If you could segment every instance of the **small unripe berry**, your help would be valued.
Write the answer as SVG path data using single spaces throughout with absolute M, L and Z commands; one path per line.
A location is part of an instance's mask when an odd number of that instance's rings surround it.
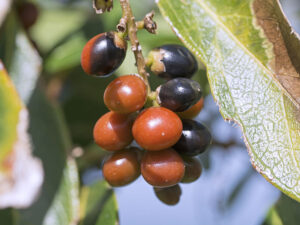
M 147 152 L 145 153 L 142 159 L 141 166 L 141 171 L 142 175 L 147 182 L 153 186 L 158 187 L 167 187 L 175 185 L 183 179 L 185 169 L 184 164 L 182 159 L 178 153 L 172 149 L 164 149 L 166 150 Z
M 132 131 L 135 141 L 144 149 L 153 151 L 165 149 L 170 147 L 176 143 L 179 139 L 181 135 L 182 129 L 182 123 L 179 117 L 173 112 L 165 108 L 161 107 L 152 107 L 146 109 L 139 114 L 133 125 Z
M 110 83 L 107 87 L 104 94 L 104 102 L 109 109 L 116 112 L 121 113 L 131 113 L 141 109 L 144 105 L 147 97 L 147 88 L 145 83 L 143 79 L 136 75 L 126 75 L 117 78 Z
M 160 105 L 161 106 L 169 109 L 176 112 L 181 112 L 188 109 L 190 107 L 199 101 L 202 95 L 201 87 L 200 86 L 198 82 L 185 78 L 177 78 L 170 80 L 164 84 L 159 87 L 157 91 L 158 93 L 157 100 Z
M 121 64 L 125 58 L 127 47 L 127 42 L 123 39 L 115 32 L 108 32 L 102 33 L 97 35 L 88 41 L 84 47 L 82 52 L 81 59 L 81 63 L 82 67 L 85 72 L 90 75 L 101 76 L 107 76 L 113 73 Z
M 93 133 L 95 142 L 97 144 L 104 149 L 110 151 L 115 151 L 120 150 L 124 148 L 132 142 L 133 138 L 131 131 L 132 126 L 133 122 L 133 118 L 129 115 L 125 114 L 120 114 L 113 112 L 108 112 L 101 117 L 96 123 L 94 127 Z
M 179 77 L 183 77 L 190 78 L 198 69 L 197 61 L 193 55 L 188 49 L 183 46 L 177 45 L 171 44 L 173 45 L 164 45 L 160 47 L 154 49 L 149 53 L 147 61 L 147 65 L 151 71 L 160 77 L 167 79 L 171 79 Z
M 172 148 L 176 150 L 179 153 L 188 156 L 194 156 L 204 152 L 207 148 L 211 142 L 212 138 L 210 133 L 206 127 L 199 122 L 193 120 L 187 119 L 183 119 L 182 121 L 183 125 L 183 129 L 182 134 L 179 140 Z
M 134 148 L 129 148 L 131 149 L 120 150 L 122 151 L 115 152 L 108 158 L 105 161 L 102 169 L 103 175 L 105 179 L 110 185 L 115 187 L 119 186 L 123 186 L 128 184 L 132 182 L 136 179 L 137 179 L 140 174 L 140 168 L 139 155 L 138 150 Z

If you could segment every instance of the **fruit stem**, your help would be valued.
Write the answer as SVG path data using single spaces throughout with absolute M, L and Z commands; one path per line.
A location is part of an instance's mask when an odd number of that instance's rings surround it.
M 130 5 L 129 0 L 120 0 L 121 7 L 123 12 L 123 14 L 122 18 L 126 18 L 128 35 L 131 44 L 131 48 L 134 54 L 139 75 L 143 78 L 145 82 L 147 87 L 147 91 L 148 95 L 151 93 L 151 89 L 149 84 L 148 79 L 149 74 L 147 72 L 145 68 L 145 60 L 142 53 L 142 50 L 137 37 L 137 30 L 138 30 L 136 26 L 135 18 L 133 15 Z

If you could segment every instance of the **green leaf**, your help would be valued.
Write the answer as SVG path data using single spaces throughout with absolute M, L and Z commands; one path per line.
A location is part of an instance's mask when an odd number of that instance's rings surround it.
M 265 178 L 285 193 L 295 199 L 300 200 L 300 124 L 297 118 L 299 111 L 294 97 L 300 86 L 296 88 L 293 96 L 284 86 L 278 82 L 277 72 L 298 71 L 292 59 L 292 52 L 299 52 L 299 48 L 291 49 L 288 45 L 287 39 L 279 35 L 283 28 L 290 30 L 286 21 L 284 22 L 282 13 L 277 12 L 279 7 L 276 0 L 265 1 L 235 0 L 159 0 L 158 5 L 162 13 L 186 46 L 196 54 L 206 64 L 209 83 L 215 99 L 224 118 L 234 120 L 241 126 L 251 159 L 253 165 Z M 270 26 L 266 29 L 260 26 L 261 18 L 264 18 L 266 23 L 270 21 L 275 24 L 284 24 L 279 27 Z M 278 44 L 282 50 L 281 55 L 277 52 Z M 280 59 L 285 60 L 286 64 L 283 65 Z M 258 9 L 260 2 L 262 11 Z M 266 19 L 269 14 L 271 20 Z M 275 42 L 272 38 L 277 38 Z
M 278 202 L 276 204 L 274 208 L 274 209 L 281 220 L 283 225 L 298 225 L 300 220 L 300 214 L 299 216 L 300 208 L 300 204 L 284 195 L 282 195 Z
M 6 225 L 15 225 L 16 223 L 16 217 L 15 213 L 16 214 L 14 209 L 9 208 L 9 209 L 0 210 L 0 219 L 1 223 L 5 224 Z
M 269 211 L 267 216 L 263 224 L 264 225 L 284 225 L 281 220 L 275 208 L 273 206 Z
M 81 219 L 80 225 L 115 225 L 119 224 L 118 219 L 118 212 L 116 198 L 113 191 L 107 184 L 105 181 L 99 181 L 89 186 L 84 186 L 81 191 L 81 205 L 80 209 Z
M 53 50 L 53 52 L 46 58 L 45 65 L 45 70 L 49 73 L 55 73 L 69 69 L 73 68 L 74 67 L 80 65 L 80 61 L 81 55 L 82 50 L 87 41 L 83 33 L 84 32 L 80 32 L 75 34 L 68 40 Z
M 50 207 L 62 181 L 63 172 L 66 162 L 66 154 L 71 148 L 71 143 L 69 135 L 64 124 L 65 124 L 61 113 L 58 108 L 49 101 L 41 90 L 38 87 L 34 92 L 28 106 L 30 117 L 30 125 L 29 130 L 34 148 L 34 153 L 42 160 L 45 174 L 45 178 L 40 195 L 36 202 L 30 207 L 20 211 L 20 224 L 24 225 L 31 224 L 41 224 L 47 212 Z
M 66 8 L 56 8 L 45 10 L 47 9 L 41 11 L 39 18 L 36 24 L 32 27 L 31 34 L 33 39 L 37 44 L 42 52 L 47 52 L 56 46 L 56 44 L 60 42 L 69 35 L 70 35 L 75 31 L 79 29 L 86 21 L 88 14 L 83 10 L 77 7 L 70 7 Z
M 58 191 L 50 208 L 47 213 L 43 222 L 43 225 L 69 225 L 76 224 L 79 218 L 79 180 L 77 168 L 76 163 L 73 158 L 68 158 L 66 167 L 63 173 L 63 178 Z

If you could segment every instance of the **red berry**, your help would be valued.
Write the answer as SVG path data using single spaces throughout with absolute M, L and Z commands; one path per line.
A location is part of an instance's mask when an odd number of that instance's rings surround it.
M 182 112 L 179 112 L 177 113 L 181 118 L 186 119 L 191 119 L 197 116 L 202 109 L 203 107 L 204 102 L 204 98 L 202 97 L 196 104 L 192 106 L 188 109 Z
M 183 178 L 185 169 L 183 161 L 179 154 L 175 151 L 171 149 L 165 149 L 165 150 L 153 152 L 146 152 L 142 158 L 141 167 L 141 171 L 142 175 L 147 182 L 152 185 L 158 187 L 167 187 L 172 186 L 178 183 Z
M 134 138 L 139 145 L 143 148 L 147 150 L 153 150 L 153 151 L 165 149 L 170 147 L 176 143 L 179 139 L 181 135 L 182 131 L 182 123 L 179 117 L 173 112 L 165 108 L 161 107 L 152 107 L 147 109 L 146 109 L 139 115 L 135 121 L 133 126 L 132 131 Z
M 135 148 L 131 148 L 129 149 L 123 150 L 116 152 L 115 152 L 107 159 L 105 161 L 102 169 L 103 175 L 107 182 L 112 186 L 123 186 L 128 184 L 135 180 L 140 175 L 140 171 L 139 154 Z
M 102 33 L 94 37 L 87 42 L 83 49 L 81 57 L 81 64 L 84 71 L 89 75 L 104 76 L 110 75 L 112 73 L 120 66 L 124 59 L 126 54 L 127 43 L 124 39 L 120 38 L 116 32 L 105 32 L 107 33 Z
M 106 150 L 111 151 L 115 151 L 120 150 L 124 148 L 131 143 L 133 139 L 131 131 L 133 120 L 130 115 L 120 114 L 113 112 L 108 112 L 101 117 L 95 124 L 93 133 L 95 142 L 101 147 Z
M 139 76 L 133 75 L 126 75 L 115 79 L 108 85 L 105 91 L 104 96 L 104 102 L 109 109 L 116 112 L 121 113 L 129 113 L 134 112 L 141 109 L 144 105 L 146 100 L 147 94 L 147 88 L 145 82 Z

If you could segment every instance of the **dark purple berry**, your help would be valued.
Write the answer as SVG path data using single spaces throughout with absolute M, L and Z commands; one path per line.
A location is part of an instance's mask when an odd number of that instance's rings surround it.
M 212 139 L 211 135 L 207 128 L 199 122 L 193 120 L 187 119 L 183 119 L 182 121 L 183 125 L 183 129 L 182 134 L 179 140 L 172 148 L 178 152 L 179 153 L 188 156 L 194 156 L 204 152 L 210 144 Z
M 120 38 L 116 32 L 108 32 L 102 33 L 97 35 L 88 41 L 84 47 L 82 52 L 81 59 L 81 64 L 83 69 L 86 73 L 90 75 L 103 76 L 107 76 L 113 73 L 121 64 L 125 58 L 127 46 L 127 42 L 124 39 Z
M 161 106 L 169 109 L 176 112 L 181 112 L 186 110 L 193 105 L 197 103 L 200 99 L 202 95 L 202 92 L 199 83 L 195 81 L 185 78 L 175 78 L 162 85 L 158 88 L 158 102 Z
M 197 61 L 193 55 L 188 49 L 183 46 L 179 45 L 172 44 L 170 45 L 164 45 L 160 47 L 154 49 L 149 53 L 147 62 L 147 66 L 149 66 L 152 72 L 153 72 L 160 77 L 167 79 L 171 79 L 179 77 L 183 77 L 190 78 L 198 69 Z

